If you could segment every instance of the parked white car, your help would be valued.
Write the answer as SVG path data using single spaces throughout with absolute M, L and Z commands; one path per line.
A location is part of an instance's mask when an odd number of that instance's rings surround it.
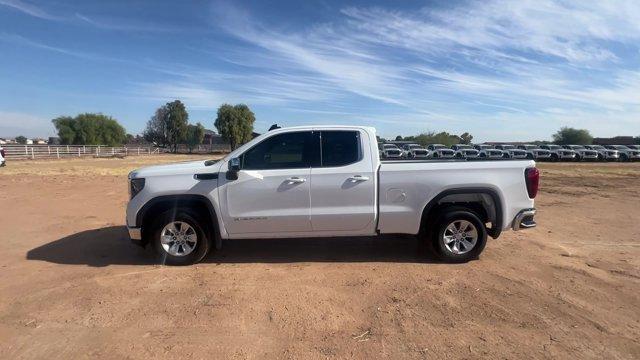
M 580 161 L 598 161 L 598 151 L 589 149 L 582 145 L 564 145 L 563 147 L 566 149 L 573 150 L 575 153 L 575 159 L 573 160 Z
M 452 145 L 451 149 L 455 151 L 455 152 L 454 156 L 458 158 L 470 159 L 474 159 L 479 157 L 479 151 L 473 148 L 471 145 L 467 144 L 456 144 Z
M 5 153 L 5 152 L 4 148 L 0 146 L 0 167 L 6 166 Z
M 565 149 L 558 145 L 541 145 L 540 148 L 547 150 L 551 153 L 551 161 L 572 161 L 575 159 L 576 155 L 575 151 L 569 149 Z
M 503 151 L 503 155 L 505 158 L 512 159 L 525 159 L 529 156 L 528 155 L 527 151 L 522 149 L 517 148 L 515 145 L 507 144 L 500 144 L 495 146 L 495 148 Z
M 545 149 L 541 149 L 538 145 L 530 144 L 522 144 L 518 145 L 518 149 L 524 150 L 527 154 L 527 158 L 533 160 L 537 160 L 541 161 L 543 160 L 547 160 L 551 158 L 551 152 Z
M 436 159 L 447 159 L 454 158 L 455 154 L 455 151 L 449 148 L 442 144 L 430 144 L 426 147 L 430 152 L 430 157 Z
M 495 148 L 491 145 L 487 144 L 477 144 L 473 147 L 479 151 L 479 157 L 485 159 L 500 159 L 504 158 L 504 152 L 501 150 Z
M 586 145 L 584 146 L 588 149 L 597 151 L 598 155 L 598 159 L 601 161 L 618 161 L 620 156 L 618 150 L 612 149 L 608 149 L 601 145 Z
M 538 190 L 539 173 L 533 161 L 472 162 L 448 161 L 379 161 L 375 128 L 355 126 L 306 126 L 272 130 L 243 145 L 219 161 L 198 161 L 142 168 L 129 173 L 130 197 L 126 214 L 126 221 L 131 239 L 141 245 L 152 244 L 166 264 L 183 265 L 198 262 L 212 249 L 221 247 L 223 239 L 260 238 L 291 238 L 341 236 L 373 236 L 381 234 L 411 234 L 432 243 L 439 257 L 445 261 L 462 262 L 477 258 L 483 250 L 488 236 L 497 238 L 503 230 L 535 227 L 534 199 Z
M 399 159 L 403 158 L 404 154 L 403 151 L 394 144 L 390 144 L 382 143 L 383 144 L 379 144 L 379 148 L 380 156 L 383 159 Z
M 429 150 L 426 149 L 422 146 L 418 144 L 405 144 L 402 148 L 404 152 L 404 156 L 409 159 L 424 159 L 428 158 L 430 154 Z
M 635 145 L 628 146 L 622 145 L 605 145 L 606 149 L 617 150 L 619 153 L 619 157 L 620 161 L 636 161 L 640 160 L 640 149 L 630 148 Z

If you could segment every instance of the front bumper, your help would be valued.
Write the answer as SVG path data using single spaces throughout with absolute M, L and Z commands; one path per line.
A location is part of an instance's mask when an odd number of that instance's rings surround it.
M 576 154 L 564 154 L 561 153 L 557 154 L 558 158 L 562 160 L 566 159 L 570 159 L 572 160 L 576 158 Z
M 512 225 L 512 229 L 515 231 L 536 227 L 536 223 L 534 217 L 536 213 L 536 209 L 530 208 L 532 209 L 525 209 L 520 211 L 516 216 L 513 221 Z
M 402 158 L 403 155 L 401 154 L 390 154 L 384 153 L 384 156 L 387 158 Z

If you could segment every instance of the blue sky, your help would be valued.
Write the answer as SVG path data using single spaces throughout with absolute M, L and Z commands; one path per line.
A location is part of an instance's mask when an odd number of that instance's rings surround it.
M 430 131 L 471 132 L 478 141 L 547 139 L 563 125 L 589 129 L 595 136 L 640 135 L 640 1 L 523 0 L 505 1 L 349 1 L 287 1 L 270 4 L 263 1 L 72 1 L 0 0 L 0 136 L 48 136 L 54 133 L 50 120 L 60 115 L 73 115 L 83 112 L 101 112 L 117 118 L 131 133 L 140 133 L 156 107 L 177 98 L 185 102 L 192 122 L 199 121 L 212 130 L 216 109 L 222 103 L 247 103 L 257 115 L 256 131 L 265 131 L 273 122 L 287 126 L 309 124 L 358 124 L 375 126 L 384 138 Z

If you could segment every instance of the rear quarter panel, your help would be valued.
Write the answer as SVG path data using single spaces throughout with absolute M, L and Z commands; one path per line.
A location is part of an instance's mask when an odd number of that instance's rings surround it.
M 534 162 L 528 161 L 493 161 L 471 162 L 458 161 L 446 162 L 415 162 L 381 163 L 379 178 L 379 232 L 384 233 L 401 233 L 418 234 L 423 210 L 430 201 L 444 191 L 455 189 L 476 188 L 484 188 L 493 190 L 499 195 L 502 209 L 502 229 L 509 229 L 513 219 L 520 210 L 533 207 L 534 201 L 528 197 L 524 175 L 525 168 L 536 166 Z

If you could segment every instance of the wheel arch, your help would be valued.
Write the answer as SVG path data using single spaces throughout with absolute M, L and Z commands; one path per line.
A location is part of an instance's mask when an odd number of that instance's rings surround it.
M 183 194 L 179 195 L 164 195 L 153 198 L 143 205 L 136 215 L 136 226 L 142 228 L 142 238 L 144 243 L 148 242 L 149 231 L 151 227 L 150 222 L 158 215 L 165 211 L 175 208 L 182 207 L 194 209 L 199 216 L 204 220 L 210 240 L 214 241 L 215 246 L 219 248 L 221 241 L 220 227 L 218 222 L 217 213 L 213 205 L 209 199 L 203 195 L 189 194 Z
M 438 211 L 448 206 L 456 205 L 469 208 L 478 212 L 483 221 L 491 223 L 491 228 L 487 228 L 487 234 L 494 238 L 498 238 L 502 230 L 503 224 L 503 216 L 504 212 L 501 196 L 497 190 L 487 187 L 475 187 L 471 188 L 456 188 L 444 190 L 433 198 L 424 206 L 421 217 L 421 229 L 429 225 L 437 220 Z

